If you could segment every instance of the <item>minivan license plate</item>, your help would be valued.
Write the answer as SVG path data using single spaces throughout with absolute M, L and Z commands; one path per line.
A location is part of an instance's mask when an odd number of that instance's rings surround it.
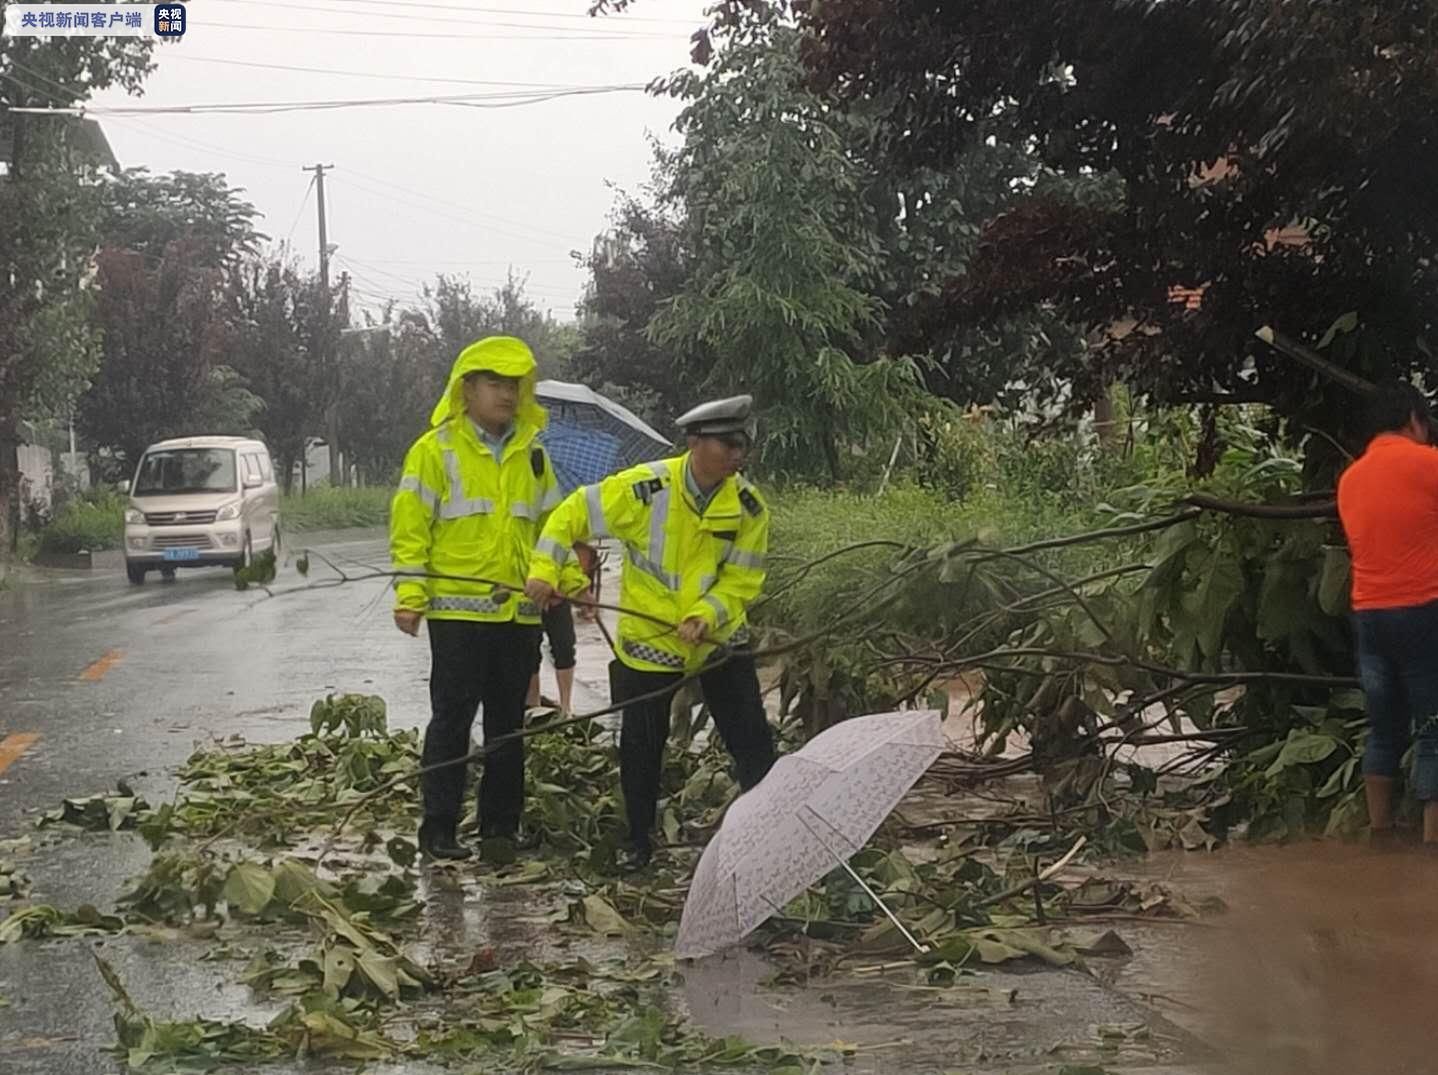
M 162 558 L 167 561 L 181 561 L 196 560 L 199 558 L 200 552 L 198 548 L 171 548 L 163 551 Z

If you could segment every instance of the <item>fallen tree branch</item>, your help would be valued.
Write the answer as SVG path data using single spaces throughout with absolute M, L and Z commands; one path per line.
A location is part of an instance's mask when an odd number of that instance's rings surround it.
M 1053 539 L 1048 539 L 1010 548 L 1004 551 L 1013 554 L 1027 555 L 1034 552 L 1066 547 L 1119 537 L 1131 536 L 1166 529 L 1197 518 L 1201 515 L 1201 509 L 1190 508 L 1161 518 L 1131 525 L 1101 529 Z
M 843 556 L 875 548 L 891 548 L 907 554 L 916 551 L 916 547 L 902 542 L 886 539 L 876 539 L 857 543 L 838 549 L 808 562 L 803 565 L 792 578 L 785 579 L 781 585 L 765 593 L 755 602 L 750 611 L 755 611 L 774 600 L 803 581 L 812 571 L 823 564 Z
M 1109 644 L 1116 645 L 1116 640 L 1112 631 L 1076 587 L 1024 554 L 1005 550 L 987 550 L 977 547 L 973 550 L 981 562 L 990 558 L 1002 558 L 1011 560 L 1039 574 L 1055 584 L 1061 593 L 1065 593 L 1076 602 L 1104 637 Z
M 1256 330 L 1255 335 L 1276 350 L 1361 396 L 1370 396 L 1375 390 L 1374 384 L 1342 367 L 1303 344 L 1286 336 L 1269 325 L 1265 325 Z
M 1242 517 L 1276 520 L 1299 520 L 1337 518 L 1336 500 L 1327 500 L 1309 504 L 1259 504 L 1230 501 L 1204 494 L 1195 493 L 1185 497 L 1181 502 L 1204 510 Z
M 1052 650 L 1040 647 L 999 648 L 970 658 L 961 658 L 945 662 L 942 667 L 947 671 L 993 662 L 999 659 L 1019 657 L 1051 657 L 1056 659 L 1113 666 L 1131 666 L 1153 674 L 1194 684 L 1236 685 L 1253 682 L 1280 682 L 1342 689 L 1358 687 L 1360 681 L 1355 677 L 1325 676 L 1308 674 L 1265 671 L 1216 672 L 1212 673 L 1185 671 L 1134 658 L 1083 651 Z M 1024 669 L 999 666 L 1002 671 L 1024 672 Z M 927 663 L 910 658 L 908 663 Z
M 1020 884 L 993 896 L 988 897 L 976 904 L 976 908 L 982 909 L 995 905 L 1024 894 L 1053 877 L 1069 864 L 1087 842 L 1087 837 L 1081 835 L 1065 855 L 1049 867 Z

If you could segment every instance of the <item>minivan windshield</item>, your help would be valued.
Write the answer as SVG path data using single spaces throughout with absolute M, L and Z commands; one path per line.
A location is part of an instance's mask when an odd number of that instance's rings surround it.
M 148 452 L 142 460 L 132 493 L 136 496 L 236 491 L 237 486 L 234 450 L 217 448 L 184 448 Z

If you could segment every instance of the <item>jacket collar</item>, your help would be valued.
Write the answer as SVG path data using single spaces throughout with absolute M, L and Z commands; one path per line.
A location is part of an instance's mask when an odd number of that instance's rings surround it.
M 535 440 L 539 431 L 537 427 L 520 417 L 516 417 L 511 434 L 506 443 L 503 457 L 506 461 L 513 453 L 526 449 Z M 466 414 L 448 421 L 449 427 L 457 432 L 459 438 L 467 441 L 470 447 L 488 457 L 493 458 L 489 446 L 482 441 L 473 423 Z
M 739 498 L 739 479 L 735 477 L 725 478 L 714 491 L 702 514 L 689 491 L 685 475 L 688 469 L 690 453 L 686 453 L 671 461 L 671 486 L 678 490 L 687 506 L 706 521 L 717 519 L 731 519 L 738 516 L 742 510 Z

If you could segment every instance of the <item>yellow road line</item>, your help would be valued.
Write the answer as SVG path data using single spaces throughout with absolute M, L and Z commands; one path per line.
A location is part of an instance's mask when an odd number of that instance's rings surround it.
M 93 682 L 101 680 L 113 666 L 120 662 L 123 657 L 123 651 L 118 649 L 111 649 L 101 657 L 85 668 L 80 677 L 83 680 Z
M 28 733 L 14 733 L 0 740 L 0 774 L 2 774 L 16 761 L 40 738 L 38 734 Z

